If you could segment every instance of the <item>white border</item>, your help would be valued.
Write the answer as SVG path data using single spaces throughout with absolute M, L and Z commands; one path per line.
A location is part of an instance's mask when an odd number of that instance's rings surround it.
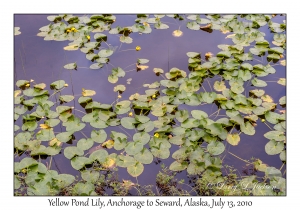
M 33 210 L 42 208 L 45 209 L 50 209 L 47 197 L 13 197 L 13 184 L 12 173 L 13 169 L 12 150 L 13 122 L 12 118 L 13 112 L 12 97 L 13 89 L 13 14 L 18 13 L 73 13 L 111 13 L 115 14 L 120 13 L 130 13 L 134 14 L 139 13 L 203 13 L 271 13 L 287 13 L 287 49 L 288 53 L 287 66 L 288 70 L 287 77 L 288 102 L 287 111 L 288 160 L 287 179 L 287 197 L 222 197 L 222 200 L 228 201 L 232 200 L 236 202 L 241 200 L 253 202 L 253 208 L 261 209 L 265 208 L 276 209 L 286 208 L 299 206 L 296 199 L 299 183 L 296 178 L 299 172 L 298 161 L 295 155 L 299 153 L 299 139 L 296 133 L 298 128 L 297 116 L 299 112 L 297 108 L 297 103 L 299 99 L 299 95 L 297 85 L 299 84 L 300 70 L 296 63 L 299 59 L 299 52 L 295 49 L 299 45 L 297 39 L 299 36 L 298 30 L 299 26 L 299 17 L 296 4 L 292 4 L 291 1 L 282 1 L 278 0 L 268 1 L 259 0 L 245 1 L 240 0 L 226 1 L 222 0 L 204 1 L 197 0 L 183 1 L 163 1 L 159 0 L 143 1 L 118 0 L 106 1 L 53 1 L 14 0 L 9 2 L 7 0 L 1 10 L 1 38 L 2 42 L 1 59 L 2 63 L 0 71 L 1 79 L 0 85 L 1 107 L 1 153 L 1 188 L 0 205 L 4 209 L 29 209 Z M 169 200 L 177 199 L 174 197 L 150 197 L 126 197 L 125 200 L 144 200 L 149 199 L 153 200 L 158 199 Z M 206 200 L 217 199 L 217 197 L 205 198 Z M 71 200 L 71 198 L 61 197 L 61 199 L 67 200 Z M 122 206 L 122 209 L 134 209 L 135 207 L 127 208 Z M 151 207 L 144 207 L 141 209 L 150 209 Z M 85 198 L 76 198 L 84 200 Z M 101 199 L 110 199 L 101 197 Z M 67 207 L 70 209 L 75 207 Z M 236 207 L 232 209 L 240 209 Z

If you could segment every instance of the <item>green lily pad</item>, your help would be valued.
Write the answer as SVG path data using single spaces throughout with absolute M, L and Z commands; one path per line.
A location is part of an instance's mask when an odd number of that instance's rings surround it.
M 78 183 L 74 186 L 73 190 L 73 194 L 75 195 L 82 196 L 87 196 L 92 195 L 90 194 L 94 191 L 95 187 L 94 184 L 90 183 L 91 182 L 81 183 L 82 182 Z
M 204 170 L 205 172 L 205 164 L 204 162 L 200 162 L 194 161 L 197 163 L 190 163 L 187 168 L 187 170 L 188 174 L 192 175 L 196 175 L 201 174 Z
M 129 167 L 134 165 L 135 163 L 136 165 L 136 161 L 133 157 L 126 155 L 127 156 L 122 155 L 118 155 L 118 158 L 117 156 L 116 162 L 117 166 L 122 167 Z
M 240 125 L 241 131 L 246 134 L 249 135 L 253 135 L 255 134 L 255 130 L 251 123 L 249 121 L 244 124 Z
M 210 130 L 210 133 L 216 136 L 217 136 L 223 140 L 225 140 L 227 137 L 227 132 L 222 126 L 222 124 L 217 123 L 213 123 L 211 124 L 206 126 L 206 129 Z
M 265 81 L 255 78 L 252 80 L 251 79 L 252 84 L 257 87 L 266 87 L 267 85 L 267 83 Z
M 22 87 L 26 85 L 31 83 L 30 82 L 26 80 L 19 80 L 16 82 L 16 86 L 20 88 L 21 87 Z
M 281 78 L 276 82 L 281 85 L 286 86 L 286 79 L 285 78 Z
M 286 161 L 286 152 L 284 149 L 280 154 L 280 160 L 282 161 Z
M 91 148 L 92 147 L 94 143 L 93 139 L 90 138 L 86 139 L 82 138 L 84 139 L 80 139 L 77 143 L 77 147 L 83 150 L 87 150 Z
M 271 179 L 275 177 L 282 177 L 282 175 L 281 171 L 277 169 L 274 167 L 267 167 L 265 173 L 266 177 L 270 178 Z
M 215 99 L 217 96 L 218 95 L 214 92 L 201 92 L 200 94 L 202 98 L 203 101 L 207 103 L 212 103 Z
M 129 129 L 133 129 L 135 128 L 135 124 L 137 124 L 137 120 L 136 122 L 135 118 L 127 117 L 125 117 L 121 119 L 121 124 L 124 128 Z
M 179 122 L 183 122 L 187 119 L 189 118 L 189 114 L 188 110 L 178 110 L 175 114 L 176 118 Z
M 77 68 L 77 64 L 75 63 L 71 63 L 64 65 L 64 68 L 67 69 L 72 70 Z
M 137 161 L 134 165 L 127 167 L 127 171 L 132 177 L 136 177 L 140 175 L 141 175 L 144 170 L 144 167 L 142 163 L 138 162 Z
M 70 147 L 66 147 L 64 150 L 64 154 L 66 158 L 71 159 L 75 156 L 82 156 L 84 153 L 82 149 L 74 146 L 68 146 Z
M 138 161 L 143 164 L 148 164 L 152 163 L 153 159 L 153 155 L 152 154 L 148 149 L 144 148 L 140 151 L 140 152 L 134 155 L 134 158 Z
M 103 143 L 107 138 L 107 133 L 103 130 L 93 130 L 91 133 L 91 139 L 95 142 L 99 143 Z
M 43 129 L 39 131 L 36 135 L 36 139 L 43 141 L 47 141 L 51 140 L 55 137 L 54 133 L 52 129 Z
M 279 99 L 279 104 L 281 105 L 285 105 L 286 103 L 286 96 L 284 96 Z
M 129 44 L 133 42 L 133 39 L 131 37 L 125 36 L 121 36 L 120 38 L 120 42 Z
M 265 132 L 264 137 L 271 140 L 280 141 L 284 141 L 285 139 L 285 137 L 284 132 L 278 131 L 270 131 L 266 133 Z
M 149 142 L 150 138 L 150 135 L 146 132 L 142 132 L 138 133 L 135 133 L 133 136 L 133 141 L 138 141 L 142 143 L 144 145 L 145 145 Z
M 74 98 L 74 96 L 72 95 L 62 95 L 64 96 L 60 96 L 59 99 L 60 101 L 65 102 L 69 102 L 73 100 Z
M 207 149 L 210 154 L 213 155 L 219 155 L 224 152 L 225 148 L 224 144 L 221 142 L 217 141 L 213 141 L 211 142 L 207 145 Z
M 59 140 L 61 142 L 68 142 L 70 140 L 73 133 L 74 132 L 62 132 L 56 135 L 57 140 Z
M 99 69 L 103 67 L 103 64 L 101 63 L 95 63 L 91 65 L 90 64 L 90 69 Z
M 103 149 L 98 149 L 100 150 L 97 150 L 91 153 L 93 154 L 90 154 L 89 159 L 92 159 L 90 160 L 96 161 L 96 160 L 101 163 L 105 162 L 106 158 L 108 157 L 108 153 L 107 151 Z
M 92 171 L 84 170 L 86 171 L 82 171 L 81 174 L 82 179 L 88 182 L 88 183 L 92 183 L 95 184 L 99 178 L 100 177 L 100 173 L 96 171 Z
M 206 112 L 199 110 L 193 110 L 192 109 L 191 114 L 193 117 L 193 118 L 201 120 L 207 118 L 208 118 L 208 116 Z
M 100 57 L 108 57 L 112 55 L 113 54 L 113 50 L 109 49 L 102 49 L 104 50 L 100 50 L 98 54 Z
M 143 148 L 143 144 L 139 141 L 134 141 L 136 142 L 132 142 L 128 143 L 126 147 L 125 148 L 126 153 L 130 155 L 134 155 L 140 152 Z
M 274 140 L 270 140 L 265 146 L 265 150 L 268 155 L 275 155 L 281 153 L 281 152 L 284 148 L 284 143 L 280 141 L 280 142 Z
M 123 85 L 118 85 L 114 87 L 114 92 L 121 91 L 122 91 L 122 92 L 126 90 L 126 87 Z
M 188 162 L 185 161 L 181 162 L 175 161 L 170 165 L 169 169 L 172 171 L 181 171 L 185 170 L 188 166 Z

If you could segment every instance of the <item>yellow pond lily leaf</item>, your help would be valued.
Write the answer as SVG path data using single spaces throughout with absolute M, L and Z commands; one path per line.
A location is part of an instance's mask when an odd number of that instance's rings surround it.
M 78 50 L 79 49 L 78 45 L 70 45 L 65 47 L 64 46 L 64 50 L 71 51 Z
M 97 93 L 93 90 L 87 90 L 83 88 L 82 89 L 82 96 L 92 96 L 96 94 Z
M 263 95 L 261 98 L 262 100 L 266 102 L 271 102 L 269 103 L 273 102 L 273 100 L 271 96 L 267 95 Z

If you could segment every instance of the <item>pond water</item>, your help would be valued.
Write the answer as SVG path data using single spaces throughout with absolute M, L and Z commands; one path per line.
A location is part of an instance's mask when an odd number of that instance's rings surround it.
M 86 59 L 84 54 L 80 50 L 74 51 L 65 51 L 64 47 L 68 45 L 69 41 L 47 41 L 36 35 L 41 27 L 50 24 L 46 15 L 14 15 L 14 27 L 20 27 L 21 34 L 14 38 L 14 82 L 22 79 L 29 80 L 33 79 L 35 83 L 45 83 L 50 93 L 49 84 L 57 80 L 65 80 L 69 87 L 63 90 L 63 94 L 76 96 L 74 100 L 64 105 L 74 106 L 74 114 L 83 118 L 85 110 L 76 102 L 81 95 L 82 88 L 97 91 L 92 100 L 107 104 L 111 104 L 118 99 L 118 93 L 113 91 L 115 84 L 108 83 L 107 79 L 113 67 L 122 67 L 126 72 L 126 76 L 117 82 L 126 86 L 126 90 L 122 95 L 122 99 L 126 100 L 136 92 L 143 93 L 146 88 L 142 84 L 150 84 L 163 78 L 153 73 L 153 68 L 160 68 L 167 72 L 171 68 L 176 67 L 189 73 L 187 52 L 201 52 L 203 58 L 205 53 L 210 52 L 215 56 L 220 50 L 217 46 L 221 44 L 232 44 L 232 40 L 216 29 L 211 33 L 201 30 L 191 30 L 186 27 L 187 21 L 179 21 L 172 18 L 165 18 L 161 20 L 170 27 L 165 30 L 152 29 L 151 34 L 133 33 L 129 35 L 133 40 L 131 44 L 121 43 L 118 35 L 110 34 L 106 31 L 102 32 L 108 36 L 107 44 L 115 50 L 114 54 L 110 57 L 110 62 L 100 69 L 96 70 L 88 69 L 93 62 Z M 245 175 L 244 171 L 246 164 L 242 159 L 250 161 L 252 157 L 258 158 L 268 165 L 280 169 L 283 163 L 277 155 L 268 155 L 265 151 L 265 146 L 269 140 L 262 135 L 271 130 L 258 119 L 255 129 L 256 133 L 252 136 L 241 133 L 239 146 L 233 146 L 224 141 L 226 149 L 221 156 L 223 163 L 234 167 L 241 176 Z M 286 78 L 286 71 L 285 66 L 275 65 L 276 73 L 264 77 L 264 81 L 269 81 L 267 87 L 261 88 L 272 97 L 276 104 L 281 97 L 286 95 L 285 86 L 278 85 L 276 81 L 280 78 Z M 153 162 L 149 165 L 145 165 L 143 173 L 137 178 L 140 185 L 155 185 L 156 174 L 161 170 L 161 162 L 168 166 L 175 161 L 171 156 L 167 159 L 161 160 L 160 164 Z M 62 153 L 55 156 L 53 160 L 52 169 L 62 173 L 80 175 L 80 173 L 72 167 L 69 160 Z M 112 24 L 112 28 L 119 26 L 124 27 L 132 25 L 136 19 L 136 15 L 116 15 L 116 21 Z M 145 58 L 149 60 L 148 69 L 137 72 L 135 64 L 138 58 Z M 91 126 L 85 126 L 83 133 L 77 131 L 73 143 L 76 147 L 76 140 L 85 138 L 84 134 L 89 135 L 93 129 Z M 129 175 L 125 168 L 119 168 L 119 180 L 131 180 L 136 183 L 136 178 Z M 210 115 L 218 110 L 217 106 L 213 103 L 200 106 L 201 109 Z M 270 44 L 274 38 L 267 25 L 259 29 L 266 34 L 265 38 Z M 217 76 L 202 84 L 205 90 L 210 92 L 215 81 L 220 80 Z M 63 65 L 75 62 L 78 70 L 66 70 Z M 125 133 L 123 129 L 118 126 L 105 129 L 109 136 L 111 130 Z M 188 181 L 186 170 L 177 174 L 176 178 Z M 184 33 L 179 37 L 172 36 L 172 32 L 179 29 Z M 244 87 L 246 92 L 254 88 L 248 81 Z M 186 105 L 180 105 L 180 108 L 190 110 L 197 109 L 197 107 L 190 107 Z M 64 131 L 62 125 L 53 128 L 56 133 Z M 276 16 L 273 21 L 282 22 L 286 17 Z M 28 155 L 15 156 L 15 161 L 19 161 Z M 170 150 L 171 154 L 180 147 L 173 145 Z M 225 111 L 220 111 L 219 116 L 215 120 L 225 115 Z M 23 122 L 19 118 L 15 123 L 21 126 Z M 43 163 L 50 162 L 50 157 L 42 160 Z M 253 65 L 257 64 L 258 60 L 248 61 Z M 257 172 L 257 176 L 264 176 L 264 172 Z M 127 78 L 132 78 L 131 84 L 127 84 Z M 140 52 L 135 50 L 136 46 L 141 46 Z M 135 132 L 125 129 L 132 136 Z M 109 153 L 119 152 L 110 148 Z M 286 109 L 278 105 L 277 109 L 284 110 Z M 108 47 L 105 43 L 101 43 L 101 47 Z M 286 165 L 280 170 L 284 173 Z M 150 119 L 156 119 L 150 113 Z M 62 148 L 72 144 L 71 141 Z M 263 57 L 265 65 L 268 62 Z M 100 145 L 95 142 L 94 146 Z

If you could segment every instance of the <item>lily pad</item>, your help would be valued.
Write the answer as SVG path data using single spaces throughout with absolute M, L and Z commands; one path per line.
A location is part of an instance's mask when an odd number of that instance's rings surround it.
M 84 153 L 84 151 L 80 148 L 73 146 L 68 146 L 70 147 L 66 147 L 64 150 L 64 154 L 66 158 L 71 159 L 76 156 L 82 156 Z
M 72 70 L 77 68 L 77 64 L 75 63 L 71 63 L 64 65 L 64 68 L 67 69 Z
M 240 141 L 240 136 L 236 133 L 234 134 L 228 134 L 227 139 L 228 143 L 229 143 L 234 146 L 238 145 Z
M 170 165 L 169 169 L 172 171 L 181 171 L 185 170 L 188 166 L 188 162 L 185 161 L 181 162 L 175 161 Z
M 127 171 L 131 176 L 136 177 L 140 175 L 141 175 L 144 170 L 144 167 L 142 163 L 138 162 L 137 161 L 134 165 L 127 167 Z
M 134 155 L 134 158 L 138 161 L 143 164 L 148 164 L 152 163 L 153 159 L 153 155 L 152 154 L 148 149 L 144 148 L 140 151 L 140 152 Z
M 207 146 L 207 149 L 210 154 L 213 155 L 219 155 L 223 153 L 225 149 L 225 147 L 223 143 L 218 141 L 214 141 L 210 142 Z
M 280 142 L 274 140 L 270 140 L 265 146 L 265 150 L 268 155 L 275 155 L 281 153 L 281 152 L 284 148 L 284 143 L 280 141 Z

